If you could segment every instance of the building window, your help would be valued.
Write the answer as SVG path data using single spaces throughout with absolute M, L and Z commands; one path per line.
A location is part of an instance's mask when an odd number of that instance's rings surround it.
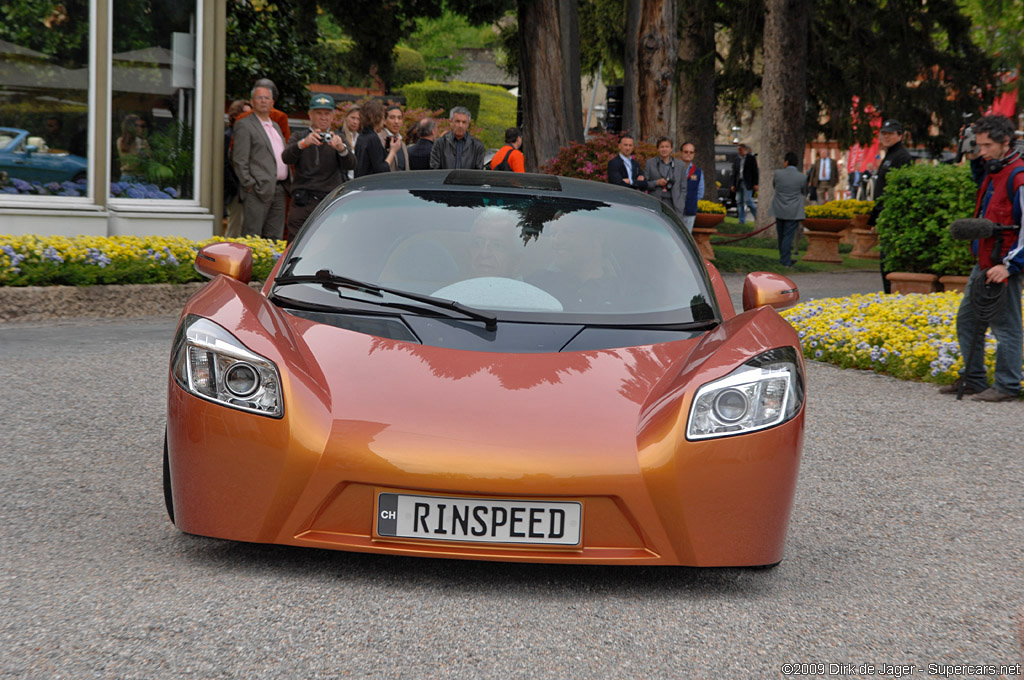
M 111 197 L 122 199 L 191 200 L 196 197 L 197 82 L 197 3 L 178 0 L 113 0 L 111 21 L 111 138 L 113 147 L 110 158 L 111 176 Z
M 92 18 L 89 0 L 67 0 L 57 3 L 46 0 L 22 0 L 0 3 L 0 198 L 15 196 L 45 196 L 48 202 L 89 196 L 90 60 Z

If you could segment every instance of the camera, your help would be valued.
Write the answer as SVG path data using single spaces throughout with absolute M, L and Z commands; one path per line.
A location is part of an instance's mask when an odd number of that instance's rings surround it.
M 958 141 L 957 148 L 956 162 L 960 162 L 964 155 L 972 155 L 977 154 L 979 150 L 976 139 L 973 125 L 967 125 L 962 128 Z
M 390 150 L 390 148 L 392 144 L 394 138 L 390 135 L 388 135 L 385 140 L 384 144 L 385 148 L 386 151 Z
M 334 136 L 333 132 L 328 131 L 320 134 L 320 138 L 323 143 L 330 143 Z

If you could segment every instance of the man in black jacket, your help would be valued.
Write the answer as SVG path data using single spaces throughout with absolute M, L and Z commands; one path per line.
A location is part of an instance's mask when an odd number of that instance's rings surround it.
M 481 141 L 469 134 L 468 130 L 471 122 L 471 112 L 464 107 L 456 106 L 450 111 L 450 130 L 435 141 L 431 152 L 430 163 L 430 169 L 483 169 L 484 164 L 485 148 Z
M 903 127 L 901 123 L 894 119 L 885 120 L 879 132 L 879 145 L 887 151 L 876 176 L 874 188 L 875 205 L 869 218 L 869 225 L 874 226 L 883 207 L 886 176 L 889 170 L 913 164 L 913 159 L 909 152 L 902 146 Z M 880 269 L 883 282 L 883 289 L 886 294 L 891 293 L 891 283 L 887 278 L 888 273 L 885 261 L 885 253 L 880 250 Z
M 334 116 L 335 102 L 329 94 L 314 94 L 308 112 L 311 125 L 308 129 L 294 131 L 282 154 L 282 158 L 286 164 L 294 166 L 292 189 L 292 202 L 285 231 L 285 238 L 289 243 L 324 197 L 343 182 L 343 173 L 355 167 L 355 157 L 345 145 L 341 134 L 334 134 L 331 130 L 331 123 Z
M 759 172 L 756 157 L 749 153 L 750 149 L 746 144 L 738 144 L 737 149 L 738 156 L 733 160 L 733 173 L 731 191 L 735 193 L 737 205 L 737 216 L 740 224 L 745 224 L 745 207 L 749 207 L 752 215 L 756 220 L 756 204 L 753 197 L 757 191 L 759 182 Z
M 430 170 L 430 157 L 436 134 L 437 125 L 432 118 L 422 118 L 416 125 L 414 129 L 415 142 L 408 147 L 409 166 L 411 170 Z

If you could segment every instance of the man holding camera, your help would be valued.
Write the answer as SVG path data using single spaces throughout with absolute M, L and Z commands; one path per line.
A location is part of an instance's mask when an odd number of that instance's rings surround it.
M 989 402 L 1013 401 L 1018 399 L 1024 374 L 1024 330 L 1021 305 L 1024 262 L 1024 161 L 1014 144 L 1015 130 L 1009 119 L 999 114 L 981 117 L 973 126 L 978 150 L 985 164 L 985 177 L 977 194 L 975 219 L 966 222 L 987 225 L 989 229 L 977 229 L 971 246 L 977 262 L 971 273 L 957 315 L 957 335 L 965 366 L 955 384 L 940 388 L 940 392 L 950 394 L 974 394 L 973 400 Z M 991 329 L 997 341 L 994 386 L 988 386 L 984 357 L 984 336 L 986 327 Z M 966 229 L 966 238 L 971 238 L 970 229 Z
M 312 125 L 307 129 L 294 132 L 282 153 L 282 158 L 285 163 L 293 166 L 292 202 L 285 230 L 285 240 L 290 243 L 306 220 L 324 197 L 343 182 L 343 175 L 355 167 L 355 154 L 345 145 L 343 135 L 333 133 L 331 129 L 335 107 L 334 98 L 325 94 L 316 94 L 312 96 L 308 113 Z

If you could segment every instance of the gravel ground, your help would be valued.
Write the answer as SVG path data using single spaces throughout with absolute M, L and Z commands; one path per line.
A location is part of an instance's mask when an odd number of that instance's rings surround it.
M 0 677 L 37 678 L 669 678 L 782 677 L 785 663 L 827 664 L 803 669 L 805 677 L 829 677 L 828 664 L 853 664 L 844 677 L 868 677 L 870 663 L 885 678 L 881 664 L 911 664 L 918 677 L 996 677 L 966 672 L 929 673 L 929 664 L 1021 664 L 1024 605 L 1024 468 L 1020 441 L 1021 403 L 985 404 L 939 396 L 933 387 L 810 362 L 804 459 L 784 562 L 775 570 L 641 568 L 517 565 L 386 557 L 235 543 L 184 535 L 168 524 L 159 480 L 166 363 L 174 319 L 158 318 L 126 322 L 69 322 L 0 326 L 0 403 L 5 421 L 0 472 L 0 602 Z

